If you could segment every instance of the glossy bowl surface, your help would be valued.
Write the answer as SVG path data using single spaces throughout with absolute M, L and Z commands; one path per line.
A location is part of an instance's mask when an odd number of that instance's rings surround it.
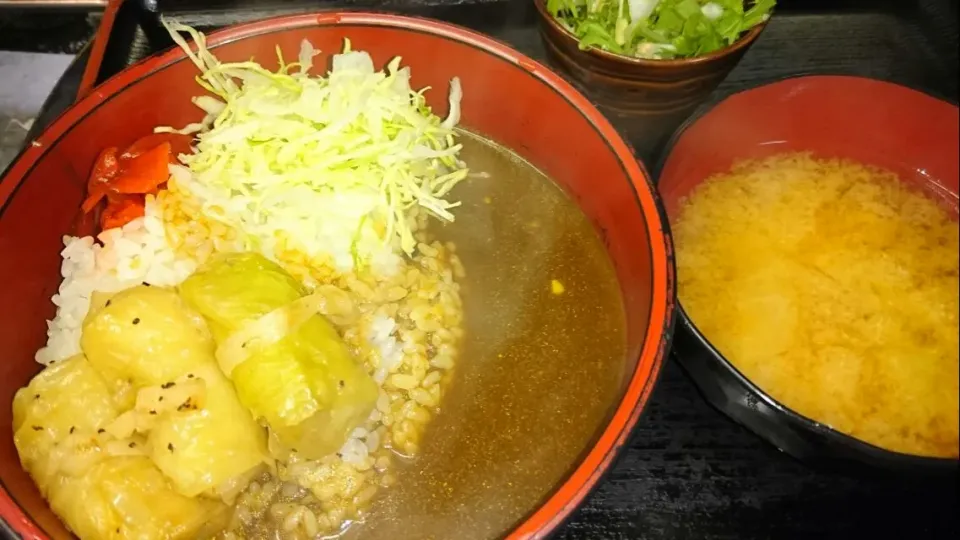
M 538 13 L 541 36 L 551 63 L 571 78 L 626 135 L 638 146 L 655 148 L 716 88 L 736 65 L 765 28 L 766 23 L 753 27 L 730 46 L 705 55 L 685 59 L 651 60 L 624 56 L 593 48 L 581 51 L 577 37 L 559 24 L 546 8 L 546 0 L 534 0 Z
M 452 76 L 460 76 L 463 85 L 462 126 L 509 147 L 551 177 L 575 200 L 594 225 L 614 263 L 626 315 L 625 382 L 605 424 L 598 427 L 594 440 L 542 500 L 530 502 L 530 511 L 498 534 L 514 538 L 541 538 L 557 527 L 592 489 L 626 441 L 651 392 L 667 349 L 673 322 L 673 264 L 664 213 L 647 174 L 611 125 L 581 94 L 548 69 L 500 43 L 470 31 L 431 20 L 358 12 L 289 16 L 234 27 L 209 35 L 209 46 L 224 62 L 256 58 L 272 69 L 276 44 L 290 57 L 295 57 L 304 38 L 325 53 L 314 62 L 322 66 L 348 36 L 356 47 L 371 53 L 377 66 L 398 55 L 412 68 L 414 86 L 446 89 Z M 158 125 L 184 125 L 202 116 L 189 99 L 199 92 L 194 82 L 195 68 L 178 49 L 151 57 L 113 77 L 67 111 L 25 149 L 0 182 L 0 321 L 0 433 L 1 516 L 23 538 L 64 538 L 68 535 L 19 465 L 11 434 L 11 401 L 15 391 L 40 369 L 32 358 L 45 339 L 45 323 L 56 311 L 49 300 L 58 288 L 62 236 L 76 230 L 85 180 L 99 150 L 107 146 L 124 146 Z M 446 93 L 436 90 L 427 94 L 435 112 L 446 115 Z M 465 496 L 478 489 L 498 490 L 505 486 L 466 486 L 458 492 Z M 460 515 L 442 516 L 455 523 Z
M 682 199 L 705 178 L 728 170 L 736 161 L 761 158 L 784 152 L 809 151 L 819 156 L 845 158 L 889 169 L 938 200 L 956 216 L 958 207 L 958 107 L 902 86 L 864 78 L 840 76 L 804 76 L 784 80 L 735 94 L 681 128 L 672 140 L 658 174 L 658 188 L 671 221 L 677 217 Z M 777 402 L 746 378 L 706 340 L 681 306 L 673 352 L 710 403 L 783 451 L 804 460 L 839 469 L 866 464 L 872 470 L 901 473 L 957 471 L 957 460 L 919 457 L 887 451 L 845 435 L 798 414 Z

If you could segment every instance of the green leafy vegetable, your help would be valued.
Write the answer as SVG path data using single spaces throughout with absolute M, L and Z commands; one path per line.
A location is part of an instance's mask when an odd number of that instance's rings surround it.
M 581 49 L 596 48 L 618 54 L 650 59 L 686 58 L 707 54 L 733 44 L 743 33 L 768 19 L 775 5 L 774 0 L 547 0 L 547 9 L 562 26 L 578 37 Z

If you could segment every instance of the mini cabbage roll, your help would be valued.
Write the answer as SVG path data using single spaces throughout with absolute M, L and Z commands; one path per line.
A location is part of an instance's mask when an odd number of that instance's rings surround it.
M 249 477 L 269 460 L 264 431 L 241 404 L 231 384 L 218 369 L 214 357 L 214 343 L 203 319 L 187 307 L 176 292 L 158 287 L 138 286 L 115 295 L 84 322 L 81 345 L 91 364 L 116 385 L 132 385 L 133 404 L 113 422 L 104 429 L 117 440 L 135 442 L 143 437 L 146 452 L 180 494 L 191 497 L 201 494 L 221 495 L 221 485 L 235 483 L 236 477 Z
M 214 499 L 186 497 L 176 492 L 170 482 L 134 441 L 117 441 L 106 430 L 122 412 L 107 382 L 82 355 L 47 367 L 15 395 L 13 406 L 14 441 L 22 463 L 54 510 L 79 538 L 158 540 L 205 537 L 223 527 L 227 506 Z
M 180 293 L 185 301 L 205 317 L 219 346 L 217 358 L 221 368 L 233 382 L 241 401 L 256 417 L 264 420 L 281 446 L 310 458 L 318 459 L 337 451 L 355 428 L 366 420 L 375 405 L 378 394 L 378 386 L 355 360 L 335 328 L 320 312 L 350 310 L 345 293 L 327 290 L 306 296 L 302 285 L 278 265 L 257 254 L 243 253 L 216 256 L 203 268 L 180 285 Z
M 179 492 L 188 495 L 204 493 L 221 495 L 229 502 L 234 502 L 219 490 L 236 476 L 251 477 L 260 472 L 260 466 L 268 460 L 265 442 L 265 433 L 239 401 L 233 387 L 212 361 L 192 372 L 195 378 L 205 383 L 205 394 L 202 404 L 191 410 L 187 400 L 179 402 L 172 411 L 159 415 L 159 420 L 149 433 L 151 458 L 164 473 L 173 480 Z
M 105 301 L 103 307 L 93 307 L 84 322 L 81 337 L 81 348 L 95 368 L 107 378 L 127 380 L 138 386 L 160 385 L 185 374 L 191 369 L 212 359 L 213 343 L 204 321 L 186 307 L 175 292 L 167 289 L 142 285 L 115 294 Z
M 100 458 L 101 452 L 97 442 L 98 432 L 114 420 L 121 412 L 108 385 L 83 356 L 79 355 L 48 367 L 35 376 L 28 386 L 17 391 L 13 403 L 13 419 L 14 441 L 23 467 L 33 478 L 42 494 L 46 496 L 64 472 L 79 472 Z
M 146 456 L 119 456 L 106 458 L 95 465 L 80 477 L 65 478 L 49 498 L 51 507 L 80 539 L 176 540 L 183 539 L 210 538 L 224 527 L 229 516 L 228 507 L 219 501 L 202 497 L 190 498 L 176 492 L 167 479 Z

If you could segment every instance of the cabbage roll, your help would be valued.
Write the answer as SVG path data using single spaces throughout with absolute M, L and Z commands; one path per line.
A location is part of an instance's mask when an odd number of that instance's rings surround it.
M 100 451 L 97 441 L 98 432 L 114 420 L 121 412 L 106 381 L 95 371 L 86 358 L 81 355 L 51 365 L 36 375 L 27 387 L 19 389 L 13 400 L 13 419 L 14 441 L 23 467 L 32 477 L 43 495 L 46 496 L 64 471 L 82 473 L 84 468 L 99 458 Z
M 49 498 L 51 507 L 80 539 L 108 539 L 163 540 L 209 538 L 224 527 L 229 516 L 228 507 L 217 500 L 202 497 L 190 498 L 177 493 L 166 478 L 148 458 L 141 456 L 119 456 L 104 459 L 80 477 L 65 479 L 60 486 Z
M 119 440 L 135 442 L 139 436 L 145 439 L 147 453 L 180 494 L 191 497 L 201 494 L 222 495 L 220 486 L 235 483 L 238 477 L 250 477 L 268 460 L 265 432 L 241 404 L 232 386 L 217 367 L 214 357 L 214 343 L 202 318 L 186 306 L 175 291 L 156 287 L 138 286 L 115 295 L 84 322 L 81 345 L 92 366 L 118 385 L 128 384 L 133 386 L 133 404 L 106 428 L 106 432 Z
M 318 459 L 337 451 L 355 428 L 366 420 L 375 405 L 378 394 L 378 386 L 356 361 L 330 321 L 320 314 L 325 299 L 317 301 L 317 294 L 306 296 L 302 285 L 278 265 L 257 254 L 243 253 L 215 256 L 207 265 L 181 284 L 180 293 L 186 302 L 205 317 L 219 347 L 217 358 L 221 368 L 233 382 L 241 401 L 256 417 L 265 421 L 282 448 L 295 451 L 309 458 Z
M 188 498 L 176 492 L 169 481 L 137 445 L 115 440 L 106 430 L 122 412 L 108 383 L 82 355 L 47 367 L 15 395 L 13 406 L 14 440 L 21 462 L 53 509 L 78 537 L 150 540 L 198 538 L 207 536 L 223 526 L 227 507 L 219 501 L 205 498 Z

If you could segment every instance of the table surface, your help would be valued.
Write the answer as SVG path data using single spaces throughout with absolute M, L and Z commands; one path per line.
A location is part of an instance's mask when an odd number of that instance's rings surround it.
M 19 152 L 36 116 L 41 109 L 45 98 L 51 91 L 73 58 L 72 54 L 52 53 L 14 52 L 0 50 L 0 171 L 3 171 Z
M 706 404 L 675 362 L 668 362 L 630 445 L 602 484 L 558 537 L 567 540 L 583 538 L 614 539 L 642 538 L 701 539 L 849 539 L 858 537 L 880 539 L 958 538 L 958 500 L 956 488 L 932 491 L 922 486 L 893 486 L 869 480 L 815 472 L 769 445 Z
M 630 444 L 600 486 L 557 536 L 564 540 L 584 538 L 610 539 L 645 538 L 735 539 L 854 538 L 960 538 L 957 488 L 936 489 L 924 485 L 884 484 L 879 481 L 814 471 L 776 450 L 708 405 L 672 360 L 665 365 L 662 376 Z M 793 74 L 820 71 L 861 75 L 899 81 L 957 100 L 956 36 L 952 35 L 952 55 L 927 55 L 926 63 L 903 53 L 904 47 L 925 47 L 929 27 L 901 21 L 887 13 L 866 11 L 837 16 L 824 12 L 773 18 L 770 27 L 714 96 L 714 101 L 736 90 Z M 51 22 L 31 20 L 18 26 L 16 19 L 0 11 L 0 49 L 70 52 L 91 35 L 97 17 L 77 13 Z M 501 38 L 534 54 L 542 49 L 527 30 L 508 30 Z M 37 32 L 40 28 L 61 28 L 60 32 Z

